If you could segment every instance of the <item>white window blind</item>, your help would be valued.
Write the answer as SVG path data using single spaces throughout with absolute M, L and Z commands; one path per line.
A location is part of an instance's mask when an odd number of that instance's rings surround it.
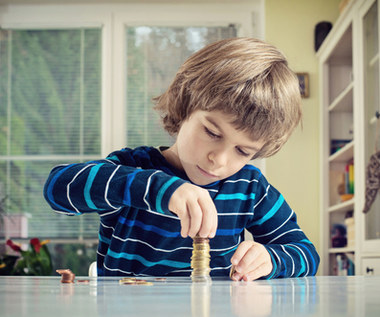
M 143 145 L 157 146 L 162 145 L 171 145 L 174 141 L 162 128 L 158 115 L 153 109 L 152 98 L 158 96 L 167 89 L 181 64 L 193 53 L 208 44 L 226 38 L 237 37 L 237 28 L 233 25 L 229 26 L 201 27 L 167 27 L 135 26 L 126 28 L 127 48 L 127 54 L 126 58 L 127 64 L 127 106 L 127 146 L 132 147 Z
M 58 238 L 93 238 L 97 236 L 98 222 L 98 215 L 88 215 L 81 217 L 70 217 L 59 215 L 53 212 L 44 200 L 42 192 L 44 183 L 52 167 L 58 164 L 100 158 L 101 106 L 100 86 L 101 80 L 101 29 L 79 29 L 59 30 L 0 30 L 0 199 L 7 214 L 0 226 L 0 236 L 15 238 L 21 237 Z

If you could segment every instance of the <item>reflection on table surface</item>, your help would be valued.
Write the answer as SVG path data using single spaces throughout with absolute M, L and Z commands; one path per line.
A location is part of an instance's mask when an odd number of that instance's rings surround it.
M 59 277 L 0 277 L 0 302 L 1 316 L 107 316 L 111 315 L 116 316 L 189 316 L 193 317 L 220 316 L 358 316 L 380 316 L 380 277 L 317 277 L 278 279 L 267 281 L 262 280 L 251 282 L 235 282 L 225 279 L 213 279 L 211 283 L 192 283 L 190 278 L 168 278 L 163 281 L 157 281 L 153 278 L 145 278 L 154 285 L 119 285 L 119 277 L 109 278 L 90 278 L 88 283 L 61 284 Z

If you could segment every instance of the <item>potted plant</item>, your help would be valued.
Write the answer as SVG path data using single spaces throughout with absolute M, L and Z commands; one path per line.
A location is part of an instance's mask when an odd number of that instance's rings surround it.
M 17 255 L 12 255 L 8 254 L 0 255 L 0 275 L 33 275 L 37 276 L 50 275 L 52 271 L 52 263 L 50 253 L 46 244 L 50 241 L 46 240 L 40 242 L 39 238 L 31 238 L 27 250 L 23 250 L 21 246 L 8 239 L 6 243 Z

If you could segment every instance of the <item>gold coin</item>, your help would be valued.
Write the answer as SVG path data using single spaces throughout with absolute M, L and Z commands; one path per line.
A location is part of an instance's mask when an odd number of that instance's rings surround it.
M 230 270 L 230 274 L 229 275 L 230 279 L 232 279 L 233 274 L 236 272 L 235 267 L 236 266 L 232 265 Z
M 143 280 L 136 280 L 135 285 L 143 285 L 152 286 L 153 284 L 154 283 Z

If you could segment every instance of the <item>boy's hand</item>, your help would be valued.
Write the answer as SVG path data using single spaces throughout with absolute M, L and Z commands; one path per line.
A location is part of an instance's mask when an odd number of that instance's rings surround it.
M 273 267 L 270 255 L 266 249 L 263 245 L 253 241 L 243 241 L 238 247 L 231 259 L 231 262 L 235 271 L 231 277 L 233 280 L 238 281 L 242 280 L 247 281 L 251 281 L 267 275 L 272 271 Z
M 193 239 L 197 234 L 203 238 L 213 238 L 216 232 L 218 219 L 217 218 L 217 211 L 213 202 L 207 190 L 192 184 L 186 183 L 177 188 L 177 189 L 172 195 L 169 202 L 169 210 L 174 213 L 177 214 L 180 219 L 181 225 L 181 236 L 185 238 L 185 237 L 189 236 Z

